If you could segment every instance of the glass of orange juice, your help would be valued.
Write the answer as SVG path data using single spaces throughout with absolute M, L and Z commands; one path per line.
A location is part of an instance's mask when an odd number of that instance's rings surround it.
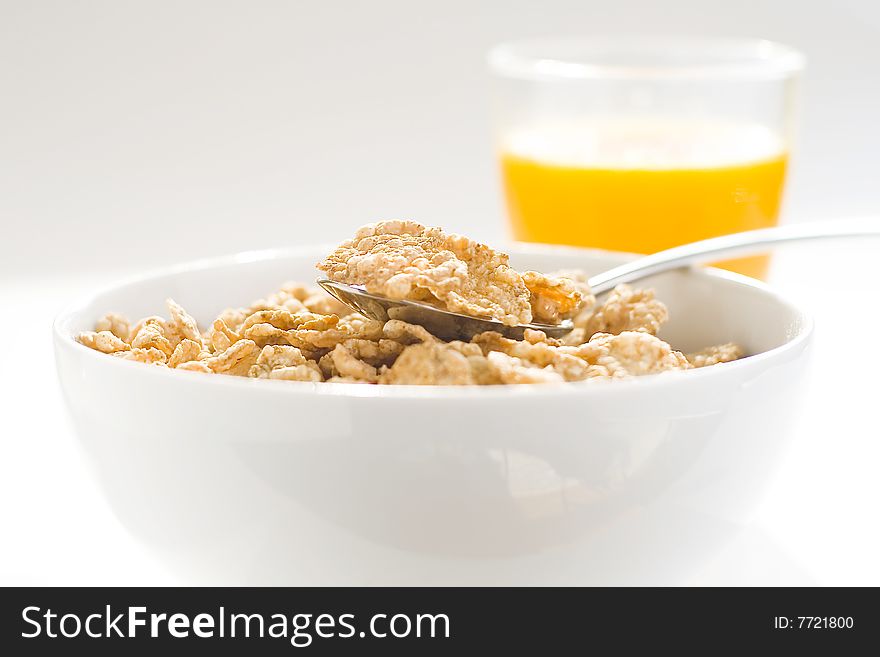
M 761 40 L 673 38 L 550 38 L 498 45 L 488 55 L 494 81 L 497 139 L 503 184 L 513 236 L 522 241 L 568 244 L 647 254 L 698 239 L 777 224 L 790 148 L 798 83 L 804 60 L 800 53 L 783 45 Z M 765 278 L 769 259 L 763 256 L 727 261 L 719 265 L 753 277 Z

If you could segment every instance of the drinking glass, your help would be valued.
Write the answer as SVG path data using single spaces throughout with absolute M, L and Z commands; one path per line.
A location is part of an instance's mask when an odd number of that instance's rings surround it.
M 791 145 L 797 92 L 805 58 L 791 47 L 763 40 L 678 38 L 548 38 L 502 44 L 489 51 L 489 65 L 493 75 L 496 140 L 510 224 L 516 240 L 567 244 L 640 253 L 649 253 L 699 239 L 777 224 Z M 768 257 L 762 256 L 726 261 L 720 265 L 753 277 L 766 277 Z

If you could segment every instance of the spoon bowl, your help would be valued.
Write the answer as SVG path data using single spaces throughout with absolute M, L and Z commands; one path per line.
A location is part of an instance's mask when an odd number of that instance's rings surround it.
M 492 319 L 474 317 L 441 309 L 425 303 L 406 300 L 397 300 L 369 293 L 362 286 L 345 284 L 325 279 L 318 279 L 317 284 L 342 303 L 365 316 L 383 322 L 394 319 L 423 326 L 436 336 L 446 340 L 459 340 L 468 341 L 474 336 L 487 331 L 495 331 L 511 339 L 522 340 L 526 329 L 542 331 L 549 337 L 555 338 L 564 336 L 574 328 L 571 320 L 564 320 L 559 324 L 553 325 L 534 323 L 511 326 Z

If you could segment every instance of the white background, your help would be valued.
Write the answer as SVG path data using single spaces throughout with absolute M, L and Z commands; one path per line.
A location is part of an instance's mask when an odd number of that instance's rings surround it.
M 489 132 L 484 51 L 497 41 L 528 35 L 621 33 L 756 36 L 782 41 L 806 51 L 809 61 L 800 134 L 784 209 L 788 221 L 880 212 L 880 129 L 880 6 L 868 0 L 805 1 L 599 0 L 371 2 L 0 1 L 0 333 L 4 366 L 0 390 L 3 417 L 0 459 L 0 583 L 169 584 L 170 578 L 124 535 L 93 486 L 64 414 L 54 377 L 49 330 L 51 318 L 71 297 L 132 272 L 184 259 L 253 248 L 340 239 L 363 222 L 404 215 L 490 240 L 505 234 Z M 869 244 L 819 247 L 784 253 L 777 261 L 773 282 L 813 311 L 819 324 L 814 373 L 789 458 L 751 526 L 695 583 L 769 583 L 880 584 L 877 464 L 880 460 L 876 415 L 876 345 L 880 316 L 874 288 L 880 277 L 880 246 Z

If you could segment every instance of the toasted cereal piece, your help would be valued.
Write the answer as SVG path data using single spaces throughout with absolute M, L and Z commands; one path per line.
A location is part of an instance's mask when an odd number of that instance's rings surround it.
M 141 363 L 164 366 L 167 365 L 167 358 L 166 354 L 157 348 L 150 347 L 148 348 L 134 348 L 128 351 L 122 351 L 111 354 L 125 360 L 130 360 Z
M 169 339 L 167 335 L 165 323 L 162 318 L 153 316 L 147 318 L 134 328 L 135 334 L 131 342 L 132 348 L 141 348 L 145 349 L 154 348 L 158 349 L 168 356 L 172 353 L 174 346 Z
M 473 370 L 473 366 L 469 358 L 458 350 L 442 343 L 434 342 L 425 342 L 406 346 L 392 367 L 383 371 L 380 383 L 385 384 L 430 385 L 473 385 L 477 383 Z
M 577 317 L 576 326 L 583 329 L 585 335 L 588 339 L 596 333 L 609 333 L 614 335 L 627 331 L 641 331 L 656 335 L 660 327 L 668 318 L 668 310 L 664 304 L 655 299 L 654 291 L 650 289 L 634 289 L 627 285 L 619 285 L 610 293 L 608 299 L 587 317 Z
M 131 346 L 109 330 L 103 330 L 96 332 L 92 331 L 82 332 L 78 335 L 77 340 L 85 346 L 103 353 L 112 353 L 131 350 Z
M 264 378 L 295 381 L 311 381 L 318 382 L 323 381 L 323 375 L 316 362 L 308 360 L 304 357 L 300 350 L 294 347 L 281 345 L 268 345 L 261 350 L 256 362 L 250 369 L 248 375 L 255 378 Z
M 272 370 L 266 378 L 277 380 L 315 382 L 321 382 L 325 379 L 320 369 L 315 361 L 307 361 L 305 364 L 288 367 L 283 367 Z
M 308 310 L 302 300 L 283 289 L 270 295 L 264 299 L 254 302 L 249 309 L 252 312 L 260 310 L 284 310 L 291 313 L 304 312 Z
M 546 275 L 533 271 L 527 271 L 522 273 L 523 280 L 530 293 L 530 303 L 532 310 L 533 321 L 548 324 L 559 324 L 562 320 L 574 317 L 584 304 L 584 296 L 575 282 L 567 278 Z
M 221 353 L 201 361 L 212 371 L 216 373 L 238 376 L 247 376 L 250 369 L 256 362 L 260 350 L 252 340 L 242 339 Z
M 190 315 L 177 303 L 173 299 L 169 298 L 165 301 L 171 317 L 170 327 L 180 339 L 187 339 L 197 343 L 201 346 L 203 343 L 201 334 L 194 318 Z
M 312 294 L 305 299 L 303 303 L 308 310 L 314 313 L 325 315 L 332 315 L 343 316 L 351 313 L 351 309 L 347 306 L 336 299 L 323 290 L 312 290 Z
M 555 346 L 560 346 L 561 342 L 556 339 L 548 337 L 545 332 L 533 329 L 525 329 L 523 336 L 524 341 L 534 345 L 535 344 L 543 343 Z
M 283 291 L 279 291 L 260 299 L 254 301 L 245 310 L 245 316 L 248 316 L 256 312 L 264 310 L 286 310 L 290 312 L 295 312 L 305 310 L 305 306 L 301 302 Z
M 338 324 L 338 317 L 334 315 L 326 316 L 308 312 L 298 313 L 293 313 L 285 309 L 275 309 L 273 310 L 262 310 L 254 312 L 246 318 L 239 328 L 239 332 L 244 333 L 252 326 L 265 323 L 279 329 L 286 330 L 301 328 L 327 328 Z
M 383 365 L 390 366 L 402 352 L 404 345 L 392 340 L 382 339 L 375 341 L 353 338 L 345 340 L 339 344 L 344 346 L 354 357 L 375 367 L 379 367 Z
M 109 312 L 96 322 L 95 331 L 98 332 L 108 331 L 123 341 L 127 341 L 130 331 L 130 322 L 126 317 L 118 313 Z
M 506 384 L 557 383 L 566 381 L 562 375 L 555 371 L 552 365 L 541 367 L 516 357 L 509 356 L 504 353 L 495 351 L 486 356 L 490 372 L 496 376 L 499 383 Z
M 303 364 L 307 361 L 301 351 L 295 347 L 291 346 L 277 345 L 279 346 L 267 346 L 262 349 L 257 360 L 257 365 L 263 365 L 273 369 L 280 367 L 286 367 Z
M 189 361 L 198 360 L 203 351 L 203 345 L 199 342 L 184 338 L 175 348 L 168 360 L 168 366 L 174 368 Z
M 369 320 L 359 315 L 350 315 L 335 322 L 328 321 L 336 316 L 325 316 L 326 322 L 324 326 L 317 320 L 294 330 L 288 331 L 285 336 L 288 343 L 301 349 L 306 353 L 312 353 L 322 350 L 331 350 L 344 341 L 350 339 L 361 339 L 378 340 L 382 334 L 382 323 L 374 320 Z
M 581 293 L 582 303 L 575 316 L 590 312 L 596 301 L 595 297 L 592 293 L 589 283 L 589 276 L 585 271 L 578 269 L 561 269 L 546 275 L 549 277 L 566 279 Z
M 147 321 L 152 320 L 164 323 L 164 319 L 156 314 L 139 319 L 135 324 L 131 325 L 128 337 L 127 342 L 131 343 Z
M 277 345 L 266 345 L 261 350 L 254 365 L 251 368 L 248 375 L 255 378 L 267 378 L 272 370 L 287 367 L 293 367 L 305 364 L 307 360 L 299 349 L 293 346 Z
M 495 385 L 500 383 L 497 373 L 493 371 L 489 365 L 488 360 L 478 345 L 459 341 L 453 341 L 445 345 L 446 349 L 456 351 L 464 356 L 467 360 L 470 371 L 470 378 L 473 384 L 480 385 Z
M 487 356 L 494 352 L 499 352 L 539 368 L 550 367 L 566 380 L 571 381 L 583 380 L 592 376 L 589 370 L 589 364 L 571 350 L 558 347 L 552 342 L 546 339 L 546 335 L 541 332 L 529 333 L 528 337 L 534 341 L 519 341 L 506 338 L 495 332 L 485 332 L 474 337 L 472 342 L 480 347 Z M 539 339 L 543 336 L 544 340 Z
M 268 345 L 283 344 L 287 341 L 288 331 L 273 326 L 267 323 L 253 324 L 242 332 L 242 338 L 254 341 L 258 346 L 262 347 Z M 224 343 L 219 337 L 217 338 L 218 348 Z
M 288 281 L 280 286 L 280 291 L 292 298 L 294 298 L 302 302 L 317 292 L 317 288 L 297 281 Z
M 339 323 L 339 328 L 346 332 L 348 337 L 353 339 L 378 340 L 383 337 L 383 331 L 384 323 L 376 320 L 367 318 L 357 313 L 351 313 L 341 317 Z
M 349 348 L 340 343 L 335 346 L 333 350 L 320 359 L 319 365 L 326 378 L 341 377 L 373 382 L 378 381 L 378 373 L 377 368 L 357 358 Z
M 673 350 L 666 342 L 646 332 L 636 331 L 626 331 L 617 335 L 601 333 L 594 335 L 589 342 L 576 348 L 579 355 L 588 361 L 606 367 L 611 377 L 638 376 L 672 370 L 681 370 L 688 369 L 690 365 L 682 353 Z
M 588 337 L 586 333 L 586 329 L 581 327 L 576 327 L 571 331 L 560 338 L 559 341 L 562 345 L 571 346 L 578 346 L 588 341 Z
M 264 298 L 253 303 L 250 308 L 251 312 L 262 310 L 279 310 L 283 309 L 292 312 L 312 311 L 321 314 L 331 314 L 318 311 L 308 307 L 306 300 L 322 292 L 320 289 L 297 282 L 286 282 L 275 292 Z
M 309 312 L 310 310 L 303 302 L 295 298 L 287 298 L 279 305 L 279 309 L 286 310 L 293 313 L 300 313 Z
M 345 327 L 338 327 L 340 320 L 336 315 L 325 316 L 307 313 L 300 315 L 291 315 L 286 318 L 275 318 L 276 323 L 293 326 L 289 329 L 279 328 L 268 322 L 250 324 L 251 317 L 242 325 L 244 337 L 255 341 L 262 345 L 288 343 L 303 350 L 328 349 L 349 336 Z M 277 311 L 261 311 L 252 316 L 254 321 L 272 317 L 261 313 Z
M 739 345 L 732 343 L 725 343 L 725 344 L 709 347 L 694 353 L 687 354 L 686 358 L 693 368 L 700 368 L 720 363 L 733 361 L 741 358 L 744 354 L 744 350 Z
M 228 325 L 222 317 L 216 319 L 213 323 L 208 336 L 208 341 L 213 352 L 218 353 L 223 351 L 236 342 L 241 339 L 242 336 Z
M 199 372 L 209 374 L 215 373 L 203 360 L 194 360 L 182 363 L 176 367 L 176 370 Z
M 385 338 L 406 345 L 421 343 L 428 343 L 437 342 L 439 339 L 432 335 L 427 329 L 422 326 L 392 319 L 385 323 L 382 332 Z
M 217 318 L 218 320 L 222 320 L 227 327 L 233 331 L 239 331 L 241 325 L 248 316 L 252 314 L 251 310 L 243 308 L 227 308 L 220 313 Z

